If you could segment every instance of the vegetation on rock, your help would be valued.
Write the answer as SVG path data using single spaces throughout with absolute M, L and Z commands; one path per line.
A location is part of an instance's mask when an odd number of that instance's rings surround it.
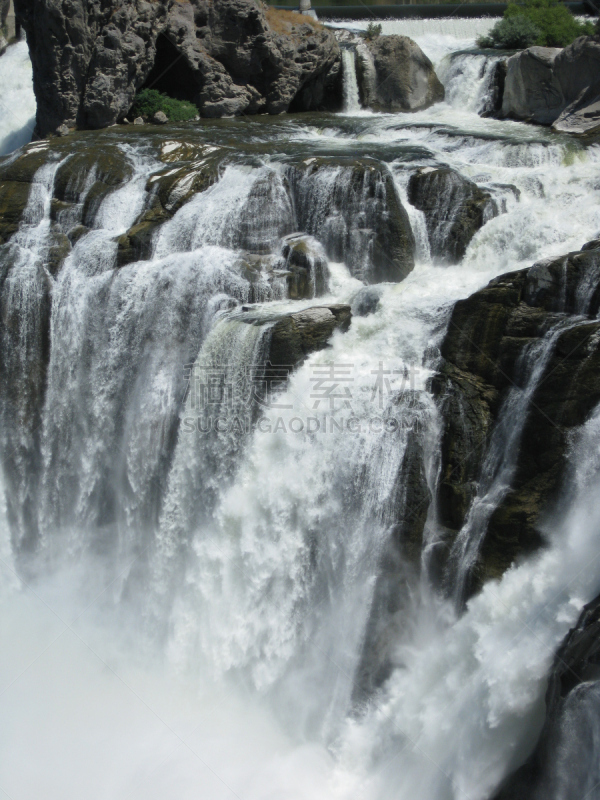
M 594 26 L 588 22 L 580 22 L 560 0 L 524 0 L 524 2 L 510 3 L 504 14 L 504 18 L 495 25 L 487 36 L 481 37 L 478 41 L 478 46 L 504 49 L 523 49 L 530 46 L 566 47 L 581 35 L 590 35 L 594 33 Z
M 132 106 L 130 112 L 131 117 L 142 116 L 148 118 L 161 111 L 167 116 L 170 121 L 187 121 L 195 118 L 198 114 L 198 108 L 193 104 L 187 101 L 176 100 L 154 89 L 144 89 L 136 95 Z

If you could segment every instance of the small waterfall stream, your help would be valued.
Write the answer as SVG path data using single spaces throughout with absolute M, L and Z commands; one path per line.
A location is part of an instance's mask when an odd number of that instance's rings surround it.
M 356 54 L 354 48 L 342 48 L 342 55 L 344 90 L 344 112 L 351 113 L 358 111 L 360 108 L 359 91 L 356 73 Z
M 557 646 L 598 589 L 598 410 L 571 436 L 559 513 L 547 523 L 547 546 L 461 602 L 491 514 L 510 487 L 530 402 L 562 333 L 587 316 L 600 279 L 597 264 L 577 284 L 572 315 L 557 305 L 556 318 L 523 353 L 499 410 L 475 496 L 448 561 L 446 593 L 431 581 L 427 562 L 440 534 L 436 505 L 444 419 L 431 389 L 452 308 L 501 274 L 535 266 L 543 289 L 547 261 L 577 249 L 600 233 L 600 148 L 517 123 L 479 118 L 494 61 L 458 52 L 481 31 L 465 27 L 459 38 L 422 31 L 436 65 L 444 62 L 447 102 L 410 116 L 359 113 L 354 51 L 343 50 L 346 106 L 344 114 L 217 121 L 141 133 L 132 127 L 33 144 L 0 163 L 32 178 L 19 227 L 0 248 L 0 329 L 2 494 L 0 517 L 1 620 L 6 656 L 0 663 L 0 706 L 7 730 L 0 743 L 0 790 L 18 798 L 240 799 L 490 800 L 500 783 L 529 754 L 540 728 L 546 676 Z M 485 190 L 500 210 L 474 233 L 459 264 L 434 262 L 424 213 L 408 204 L 407 183 L 419 169 L 448 168 Z M 332 333 L 325 349 L 301 351 L 293 364 L 270 362 L 276 323 L 297 334 L 308 308 L 340 304 L 371 311 Z M 549 800 L 581 800 L 559 787 Z M 579 715 L 575 696 L 566 722 Z

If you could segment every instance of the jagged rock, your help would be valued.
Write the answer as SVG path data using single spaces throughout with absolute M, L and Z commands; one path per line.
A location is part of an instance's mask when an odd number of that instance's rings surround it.
M 353 275 L 366 283 L 400 282 L 413 270 L 415 244 L 408 216 L 399 199 L 390 172 L 379 163 L 371 160 L 311 158 L 288 168 L 287 174 L 293 195 L 298 227 L 322 241 L 328 258 L 333 261 L 343 261 Z M 318 195 L 319 203 L 313 202 Z
M 466 592 L 472 594 L 489 578 L 498 578 L 516 559 L 539 548 L 544 541 L 538 520 L 551 510 L 560 488 L 571 431 L 584 422 L 600 399 L 600 323 L 595 319 L 600 307 L 600 249 L 586 249 L 495 279 L 485 288 L 455 306 L 441 350 L 443 363 L 432 385 L 440 403 L 443 417 L 441 478 L 438 490 L 439 519 L 448 532 L 443 548 L 448 548 L 463 525 L 481 476 L 481 468 L 502 404 L 513 385 L 522 386 L 527 377 L 520 373 L 522 355 L 541 340 L 555 323 L 564 322 L 527 409 L 511 486 L 491 516 Z
M 113 0 L 109 2 L 74 0 L 66 8 L 49 0 L 31 3 L 26 0 L 15 0 L 16 13 L 27 34 L 32 60 L 37 107 L 37 133 L 43 136 L 65 124 L 69 127 L 101 128 L 115 123 L 127 116 L 136 92 L 146 83 L 173 96 L 197 103 L 201 116 L 218 117 L 262 111 L 275 114 L 291 109 L 304 110 L 331 107 L 331 102 L 341 102 L 340 52 L 334 35 L 314 20 L 289 12 L 269 9 L 257 0 L 194 0 L 184 3 Z
M 546 715 L 544 725 L 534 751 L 523 766 L 507 778 L 494 800 L 556 800 L 560 798 L 576 798 L 591 797 L 600 777 L 597 773 L 596 753 L 593 746 L 595 729 L 600 711 L 600 596 L 583 608 L 576 626 L 569 633 L 558 650 L 550 674 L 545 700 Z
M 358 56 L 357 65 L 357 74 L 362 105 L 375 111 L 394 112 L 413 112 L 422 110 L 444 99 L 445 94 L 443 86 L 439 80 L 429 59 L 412 39 L 404 36 L 390 35 L 361 40 L 356 46 Z
M 489 193 L 481 189 L 474 183 L 449 168 L 424 167 L 411 176 L 408 185 L 408 198 L 412 205 L 424 212 L 432 257 L 443 263 L 458 263 L 463 257 L 469 243 L 475 234 L 486 222 L 497 214 L 497 207 Z
M 157 111 L 152 117 L 151 122 L 154 124 L 158 124 L 160 125 L 167 124 L 169 120 L 165 113 L 162 111 Z
M 596 36 L 583 36 L 564 49 L 533 47 L 523 51 L 508 59 L 501 115 L 552 126 L 555 130 L 572 133 L 591 133 L 600 127 L 600 38 Z
M 113 124 L 127 114 L 137 88 L 142 85 L 154 62 L 158 33 L 166 26 L 167 2 L 135 2 L 131 0 L 114 0 L 106 3 L 72 0 L 67 7 L 49 0 L 33 3 L 23 0 L 15 0 L 15 13 L 26 32 L 33 68 L 33 81 L 37 104 L 37 133 L 42 136 L 54 131 L 61 125 L 98 128 Z

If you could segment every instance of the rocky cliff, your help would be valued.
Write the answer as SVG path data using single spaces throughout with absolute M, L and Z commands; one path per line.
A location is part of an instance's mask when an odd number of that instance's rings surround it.
M 482 483 L 493 481 L 502 467 L 502 459 L 493 460 L 491 449 L 508 445 L 507 458 L 515 457 L 512 478 L 490 517 L 466 586 L 466 597 L 477 591 L 486 580 L 499 577 L 514 561 L 544 544 L 543 515 L 551 511 L 560 489 L 571 432 L 583 423 L 600 400 L 600 322 L 597 318 L 600 305 L 600 241 L 594 241 L 584 249 L 495 279 L 485 288 L 455 306 L 442 348 L 443 364 L 432 385 L 441 405 L 443 419 L 441 476 L 438 486 L 438 514 L 447 538 L 437 547 L 441 574 L 449 568 L 448 557 Z M 520 441 L 508 442 L 503 436 L 503 419 L 519 406 L 509 404 L 519 397 L 528 397 L 522 408 L 523 424 Z
M 114 0 L 107 2 L 76 0 L 60 3 L 49 0 L 15 0 L 16 14 L 27 34 L 33 66 L 34 88 L 37 101 L 37 134 L 46 135 L 61 127 L 104 128 L 126 117 L 136 92 L 143 87 L 157 88 L 177 98 L 190 100 L 198 106 L 201 117 L 218 117 L 261 112 L 276 114 L 288 110 L 308 110 L 334 106 L 342 100 L 339 82 L 339 47 L 334 36 L 311 18 L 267 8 L 260 0 L 197 0 L 178 2 L 171 0 Z

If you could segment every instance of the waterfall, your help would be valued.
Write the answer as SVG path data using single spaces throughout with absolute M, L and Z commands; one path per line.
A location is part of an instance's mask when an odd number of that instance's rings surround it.
M 35 122 L 36 106 L 32 83 L 32 70 L 26 41 L 21 41 L 11 45 L 0 59 L 0 84 L 3 88 L 0 103 L 1 112 L 0 121 L 0 156 L 10 152 L 31 140 Z
M 356 53 L 354 48 L 342 48 L 343 79 L 344 101 L 344 112 L 351 113 L 358 111 L 360 107 L 359 93 L 356 72 Z
M 0 160 L 0 183 L 14 189 L 13 215 L 0 217 L 0 450 L 0 613 L 5 645 L 0 671 L 0 701 L 7 732 L 0 743 L 0 789 L 16 798 L 209 798 L 350 800 L 490 800 L 503 779 L 531 753 L 541 726 L 545 683 L 555 652 L 584 605 L 600 591 L 598 552 L 599 409 L 570 432 L 555 513 L 542 521 L 545 549 L 526 555 L 474 595 L 466 590 L 492 514 L 514 484 L 530 404 L 556 355 L 572 355 L 562 335 L 588 325 L 580 350 L 595 352 L 600 261 L 572 256 L 581 267 L 575 283 L 564 256 L 600 234 L 600 149 L 596 143 L 549 136 L 534 127 L 479 117 L 493 62 L 458 50 L 479 31 L 471 21 L 457 39 L 420 24 L 439 65 L 445 58 L 448 102 L 412 115 L 348 113 L 190 123 L 157 131 L 126 126 L 34 143 Z M 453 308 L 496 278 L 534 265 L 520 317 L 507 332 L 508 346 L 523 346 L 507 389 L 489 384 L 495 415 L 462 529 L 456 532 L 443 581 L 435 581 L 432 553 L 444 537 L 437 506 L 443 456 L 444 405 L 432 392 Z M 459 263 L 444 263 L 448 237 L 431 240 L 424 212 L 409 204 L 409 180 L 426 168 L 445 168 L 484 191 L 502 213 L 482 216 Z M 597 685 L 585 683 L 569 702 L 548 800 L 575 800 L 574 792 L 595 791 Z M 288 347 L 279 361 L 272 359 L 277 324 L 290 341 L 298 331 L 313 337 L 307 309 L 329 317 L 342 304 L 356 310 L 349 330 L 334 329 L 322 349 Z M 347 99 L 355 65 L 352 51 L 343 51 Z M 449 194 L 438 200 L 452 216 L 464 198 Z M 589 768 L 583 783 L 570 769 L 576 753 Z

